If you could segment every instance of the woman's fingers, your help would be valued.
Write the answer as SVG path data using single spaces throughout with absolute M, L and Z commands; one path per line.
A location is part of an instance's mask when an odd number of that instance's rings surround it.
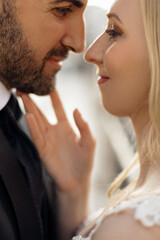
M 47 120 L 43 114 L 40 110 L 28 95 L 20 92 L 17 92 L 17 94 L 21 97 L 25 107 L 27 113 L 32 113 L 34 116 L 40 131 L 45 131 L 46 126 L 50 125 L 49 124 Z
M 33 114 L 29 113 L 26 114 L 26 119 L 31 135 L 33 141 L 35 145 L 39 151 L 43 149 L 44 141 L 44 139 L 39 129 L 36 121 Z
M 62 104 L 59 96 L 56 90 L 53 90 L 55 91 L 50 94 L 50 95 L 53 107 L 58 121 L 68 121 L 66 115 Z
M 79 130 L 81 137 L 81 142 L 82 144 L 87 146 L 88 147 L 93 147 L 95 144 L 95 140 L 94 140 L 89 127 L 87 123 L 83 120 L 81 115 L 77 109 L 74 112 L 74 119 L 77 126 Z

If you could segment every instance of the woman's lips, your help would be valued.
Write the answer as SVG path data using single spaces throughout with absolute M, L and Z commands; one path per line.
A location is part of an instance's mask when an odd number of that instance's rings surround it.
M 103 84 L 110 80 L 111 79 L 107 76 L 100 76 L 100 79 L 98 81 L 99 86 L 101 84 Z

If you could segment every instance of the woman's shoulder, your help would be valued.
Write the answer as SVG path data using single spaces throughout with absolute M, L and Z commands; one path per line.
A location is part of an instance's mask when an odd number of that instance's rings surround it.
M 103 240 L 107 239 L 118 240 L 124 239 L 123 240 L 133 239 L 140 240 L 144 239 L 147 240 L 151 239 L 158 240 L 160 235 L 160 196 L 156 195 L 149 195 L 147 196 L 132 198 L 121 202 L 114 207 L 109 209 L 109 211 L 100 218 L 98 223 L 96 227 L 93 231 L 91 235 L 91 239 L 99 239 Z
M 102 240 L 112 239 L 113 240 L 141 240 L 159 240 L 160 232 L 160 227 L 158 226 L 147 227 L 141 224 L 141 222 L 137 221 L 134 217 L 134 211 L 130 209 L 129 211 L 128 209 L 122 212 L 110 215 L 109 216 L 104 218 L 104 219 L 99 226 L 92 236 L 91 240 L 92 239 L 97 240 L 101 239 Z
M 123 212 L 129 210 L 133 210 L 134 215 L 134 219 L 139 220 L 144 226 L 149 227 L 156 225 L 159 225 L 160 227 L 160 195 L 144 195 L 146 196 L 141 196 L 134 198 L 130 198 L 126 200 L 122 201 L 114 207 L 110 208 L 103 216 L 99 221 L 102 221 L 105 216 L 108 216 L 114 214 Z

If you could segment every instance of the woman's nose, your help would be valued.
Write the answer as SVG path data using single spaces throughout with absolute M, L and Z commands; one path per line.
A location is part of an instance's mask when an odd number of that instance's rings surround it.
M 90 63 L 95 63 L 93 64 L 99 63 L 103 61 L 104 51 L 103 37 L 103 35 L 101 35 L 87 50 L 84 56 L 85 60 Z

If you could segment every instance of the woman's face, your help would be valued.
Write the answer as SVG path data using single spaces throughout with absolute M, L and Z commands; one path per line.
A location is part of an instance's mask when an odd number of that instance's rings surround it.
M 117 0 L 111 9 L 108 15 L 108 24 L 106 32 L 103 33 L 88 50 L 85 56 L 86 61 L 96 64 L 97 68 L 97 73 L 100 77 L 98 82 L 102 97 L 104 108 L 111 113 L 118 116 L 127 116 L 131 117 L 135 114 L 147 107 L 148 109 L 148 96 L 150 84 L 150 77 L 148 53 L 142 19 L 141 11 L 140 0 L 135 0 L 131 1 L 125 0 Z

